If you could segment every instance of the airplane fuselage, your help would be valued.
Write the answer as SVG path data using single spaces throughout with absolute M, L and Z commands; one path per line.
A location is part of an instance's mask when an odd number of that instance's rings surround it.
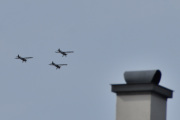
M 56 64 L 52 64 L 57 68 L 55 69 L 60 69 L 60 66 Z
M 62 52 L 60 53 L 64 56 L 68 55 L 66 54 L 68 53 Z
M 56 69 L 60 69 L 62 65 L 63 66 L 68 64 L 55 64 L 52 60 L 52 63 L 48 65 L 52 65 L 56 67 Z
M 55 65 L 56 69 L 60 69 L 60 66 L 59 65 Z
M 52 65 L 56 67 L 56 69 L 60 69 L 61 66 L 58 65 L 52 62 L 50 65 Z
M 28 61 L 24 58 L 19 58 L 24 62 Z
M 26 59 L 32 58 L 34 57 L 22 57 L 18 55 L 15 59 L 19 59 L 23 61 L 21 62 L 26 62 L 28 60 Z
M 26 62 L 27 60 L 26 59 L 19 56 L 18 55 L 18 59 L 21 59 L 23 61 L 21 62 Z
M 57 53 L 61 53 L 63 58 L 63 56 L 67 56 L 68 53 L 73 53 L 73 51 L 62 51 L 59 49 L 55 52 Z

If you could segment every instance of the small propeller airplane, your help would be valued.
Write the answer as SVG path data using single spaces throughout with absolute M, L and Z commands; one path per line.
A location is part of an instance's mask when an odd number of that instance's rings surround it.
M 52 63 L 48 65 L 52 65 L 56 67 L 56 69 L 60 69 L 62 65 L 63 66 L 68 65 L 66 64 L 55 64 L 52 60 Z
M 55 52 L 57 53 L 61 53 L 63 58 L 63 56 L 67 56 L 68 53 L 73 53 L 73 51 L 63 51 L 59 49 Z
M 14 59 L 19 59 L 23 61 L 21 62 L 26 62 L 28 58 L 29 59 L 34 57 L 21 57 L 18 53 L 18 56 Z

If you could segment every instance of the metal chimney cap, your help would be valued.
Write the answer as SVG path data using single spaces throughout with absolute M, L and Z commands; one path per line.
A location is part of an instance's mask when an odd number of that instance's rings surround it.
M 127 84 L 135 84 L 146 83 L 150 83 L 157 84 L 158 85 L 160 81 L 161 77 L 161 73 L 160 70 L 146 70 L 142 71 L 127 71 L 124 73 L 124 77 Z

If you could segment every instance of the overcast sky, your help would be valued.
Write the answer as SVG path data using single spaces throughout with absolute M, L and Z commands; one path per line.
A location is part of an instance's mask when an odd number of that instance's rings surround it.
M 0 0 L 0 53 L 1 57 L 0 62 L 0 119 L 3 120 L 115 120 L 116 108 L 116 95 L 111 92 L 111 84 L 118 83 L 125 84 L 123 75 L 125 71 L 134 70 L 144 70 L 159 69 L 162 73 L 161 85 L 170 89 L 174 90 L 173 99 L 168 99 L 167 110 L 167 120 L 179 120 L 180 96 L 179 78 L 180 68 L 180 14 L 180 0 Z M 71 50 L 75 52 L 65 57 L 54 52 L 59 48 L 65 51 Z M 18 54 L 24 57 L 35 57 L 29 60 L 23 64 L 20 60 L 14 59 Z M 59 64 L 69 64 L 58 70 L 54 67 L 49 65 L 52 61 Z

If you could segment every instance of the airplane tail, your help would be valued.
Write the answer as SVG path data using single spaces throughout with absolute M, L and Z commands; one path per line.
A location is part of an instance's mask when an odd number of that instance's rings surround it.
M 51 64 L 48 65 L 54 65 L 54 64 L 53 60 Z
M 62 53 L 64 51 L 61 51 L 60 47 L 58 50 L 59 53 Z
M 56 51 L 54 52 L 58 53 L 61 53 L 61 50 L 59 49 Z
M 18 57 L 17 55 L 15 59 L 19 59 L 20 57 L 18 53 Z

